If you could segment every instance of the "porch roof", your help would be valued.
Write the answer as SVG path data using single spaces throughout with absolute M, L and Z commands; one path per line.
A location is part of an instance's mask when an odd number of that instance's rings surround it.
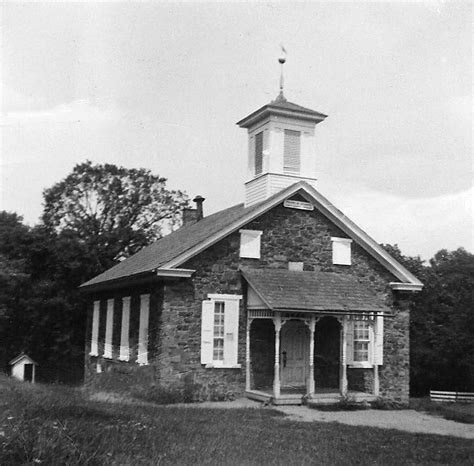
M 362 312 L 391 313 L 391 311 L 374 292 L 359 282 L 356 277 L 341 273 L 329 272 L 294 271 L 280 269 L 256 269 L 242 268 L 241 271 L 244 278 L 267 306 L 273 311 L 303 311 Z

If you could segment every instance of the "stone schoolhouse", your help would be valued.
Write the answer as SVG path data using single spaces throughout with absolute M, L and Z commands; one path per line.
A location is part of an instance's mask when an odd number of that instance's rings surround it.
M 195 400 L 218 399 L 245 396 L 278 404 L 326 403 L 348 396 L 361 401 L 384 396 L 407 403 L 409 387 L 409 302 L 411 294 L 422 289 L 422 283 L 316 190 L 315 174 L 315 128 L 327 115 L 288 102 L 281 91 L 277 99 L 253 112 L 237 124 L 248 131 L 248 180 L 245 184 L 245 202 L 208 216 L 203 216 L 203 197 L 196 197 L 196 209 L 186 209 L 182 227 L 82 285 L 90 298 L 86 347 L 86 384 L 99 386 L 103 380 L 121 387 L 169 387 L 187 390 Z

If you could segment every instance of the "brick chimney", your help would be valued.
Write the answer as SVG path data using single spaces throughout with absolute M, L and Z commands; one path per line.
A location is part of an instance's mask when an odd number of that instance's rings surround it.
M 205 200 L 206 199 L 199 195 L 197 195 L 193 200 L 196 204 L 196 208 L 197 214 L 196 221 L 200 221 L 203 217 L 203 203 Z

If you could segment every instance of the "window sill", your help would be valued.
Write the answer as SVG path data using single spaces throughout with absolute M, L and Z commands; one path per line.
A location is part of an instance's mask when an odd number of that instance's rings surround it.
M 223 364 L 209 363 L 205 365 L 205 368 L 222 369 L 239 369 L 243 366 L 241 364 L 237 364 L 233 365 Z
M 375 366 L 374 365 L 368 362 L 356 362 L 358 363 L 353 363 L 348 365 L 349 368 L 366 368 L 371 369 Z

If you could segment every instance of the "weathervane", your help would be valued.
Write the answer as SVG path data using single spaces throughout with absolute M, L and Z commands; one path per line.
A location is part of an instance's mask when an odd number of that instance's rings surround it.
M 281 50 L 281 54 L 278 60 L 281 66 L 280 87 L 280 93 L 278 97 L 281 99 L 285 99 L 284 96 L 283 92 L 284 86 L 283 65 L 285 65 L 287 52 L 283 45 L 280 44 Z

